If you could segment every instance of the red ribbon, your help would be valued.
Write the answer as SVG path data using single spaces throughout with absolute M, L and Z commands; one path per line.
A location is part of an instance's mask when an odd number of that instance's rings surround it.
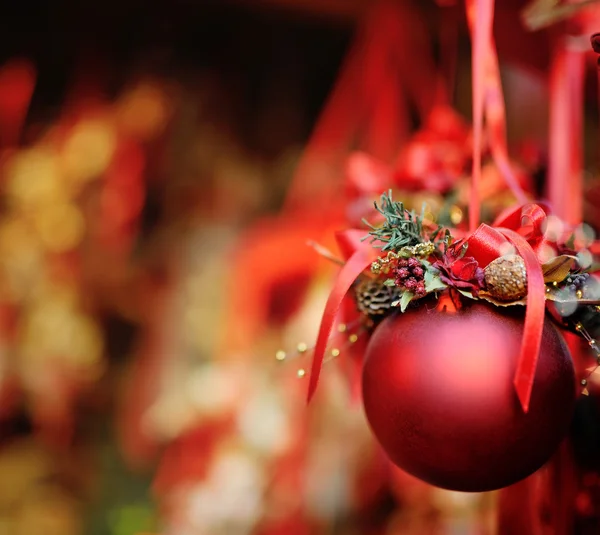
M 377 256 L 377 250 L 373 248 L 370 242 L 362 242 L 356 238 L 359 234 L 364 237 L 365 231 L 349 230 L 340 233 L 336 236 L 342 252 L 348 259 L 338 275 L 333 288 L 327 300 L 321 322 L 313 357 L 308 390 L 308 402 L 312 398 L 316 390 L 319 379 L 327 344 L 337 316 L 345 296 L 357 278 Z
M 539 353 L 544 322 L 545 308 L 545 284 L 541 265 L 536 253 L 544 242 L 542 226 L 547 214 L 538 204 L 529 204 L 512 209 L 503 215 L 495 222 L 493 227 L 483 224 L 467 239 L 469 255 L 475 257 L 481 266 L 485 267 L 493 260 L 505 254 L 507 239 L 515 248 L 524 261 L 527 274 L 527 297 L 524 330 L 519 359 L 514 379 L 515 388 L 524 412 L 528 412 L 529 405 Z
M 512 244 L 524 261 L 527 273 L 527 284 L 528 288 L 523 338 L 514 381 L 516 392 L 524 412 L 528 412 L 540 347 L 545 315 L 545 283 L 540 261 L 536 253 L 544 242 L 542 225 L 547 213 L 539 204 L 528 204 L 510 210 L 499 217 L 492 226 L 481 224 L 476 231 L 464 240 L 468 245 L 469 255 L 474 257 L 482 267 L 505 254 L 507 245 Z M 360 241 L 364 233 L 358 230 L 350 230 L 338 234 L 337 239 L 343 254 L 348 260 L 340 272 L 327 301 L 320 328 L 313 358 L 309 384 L 308 401 L 312 398 L 316 389 L 329 337 L 344 298 L 355 280 L 378 255 L 377 249 L 373 248 L 371 243 Z

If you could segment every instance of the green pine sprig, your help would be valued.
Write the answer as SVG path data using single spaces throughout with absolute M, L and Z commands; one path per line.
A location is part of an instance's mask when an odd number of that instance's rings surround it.
M 424 206 L 421 215 L 416 214 L 414 210 L 410 211 L 404 208 L 403 202 L 393 202 L 391 190 L 381 195 L 380 206 L 376 201 L 374 205 L 376 210 L 384 216 L 384 223 L 380 226 L 373 226 L 363 218 L 363 222 L 370 228 L 368 235 L 363 239 L 370 239 L 371 243 L 380 242 L 384 245 L 377 244 L 373 247 L 379 247 L 384 251 L 398 251 L 404 247 L 411 247 L 429 241 L 437 244 L 448 240 L 447 233 L 440 225 L 430 236 L 426 236 L 423 226 L 424 212 Z

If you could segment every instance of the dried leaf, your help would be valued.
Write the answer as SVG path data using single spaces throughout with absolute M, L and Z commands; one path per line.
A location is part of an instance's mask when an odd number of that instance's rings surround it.
M 561 282 L 568 276 L 571 271 L 577 264 L 577 257 L 569 255 L 560 255 L 543 264 L 542 269 L 545 283 Z
M 324 246 L 314 241 L 311 240 L 306 243 L 311 247 L 321 256 L 341 266 L 345 264 L 344 260 L 337 257 L 328 249 Z
M 526 297 L 519 300 L 513 301 L 502 301 L 497 299 L 490 294 L 484 291 L 480 291 L 478 297 L 491 303 L 497 306 L 505 307 L 510 306 L 518 305 L 525 306 L 526 304 Z

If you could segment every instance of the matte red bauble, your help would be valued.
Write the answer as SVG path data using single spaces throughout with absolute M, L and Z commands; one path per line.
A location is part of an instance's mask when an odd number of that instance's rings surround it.
M 372 335 L 366 352 L 362 383 L 365 412 L 374 434 L 391 460 L 403 470 L 435 486 L 460 491 L 487 491 L 510 485 L 533 473 L 548 460 L 568 431 L 575 402 L 575 377 L 573 365 L 565 342 L 548 319 L 545 323 L 539 359 L 528 413 L 523 412 L 512 383 L 519 355 L 523 331 L 524 307 L 500 308 L 474 302 L 453 313 L 431 310 L 424 306 L 386 317 Z

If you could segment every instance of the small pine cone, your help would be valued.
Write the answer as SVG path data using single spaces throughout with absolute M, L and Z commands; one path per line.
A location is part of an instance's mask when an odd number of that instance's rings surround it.
M 392 307 L 392 303 L 400 298 L 400 288 L 385 285 L 382 280 L 365 280 L 358 283 L 355 289 L 355 295 L 357 306 L 360 312 L 368 316 L 380 316 L 389 312 Z
M 512 254 L 495 259 L 484 269 L 486 287 L 487 291 L 495 298 L 502 301 L 516 301 L 527 295 L 527 286 L 526 269 L 522 257 Z

